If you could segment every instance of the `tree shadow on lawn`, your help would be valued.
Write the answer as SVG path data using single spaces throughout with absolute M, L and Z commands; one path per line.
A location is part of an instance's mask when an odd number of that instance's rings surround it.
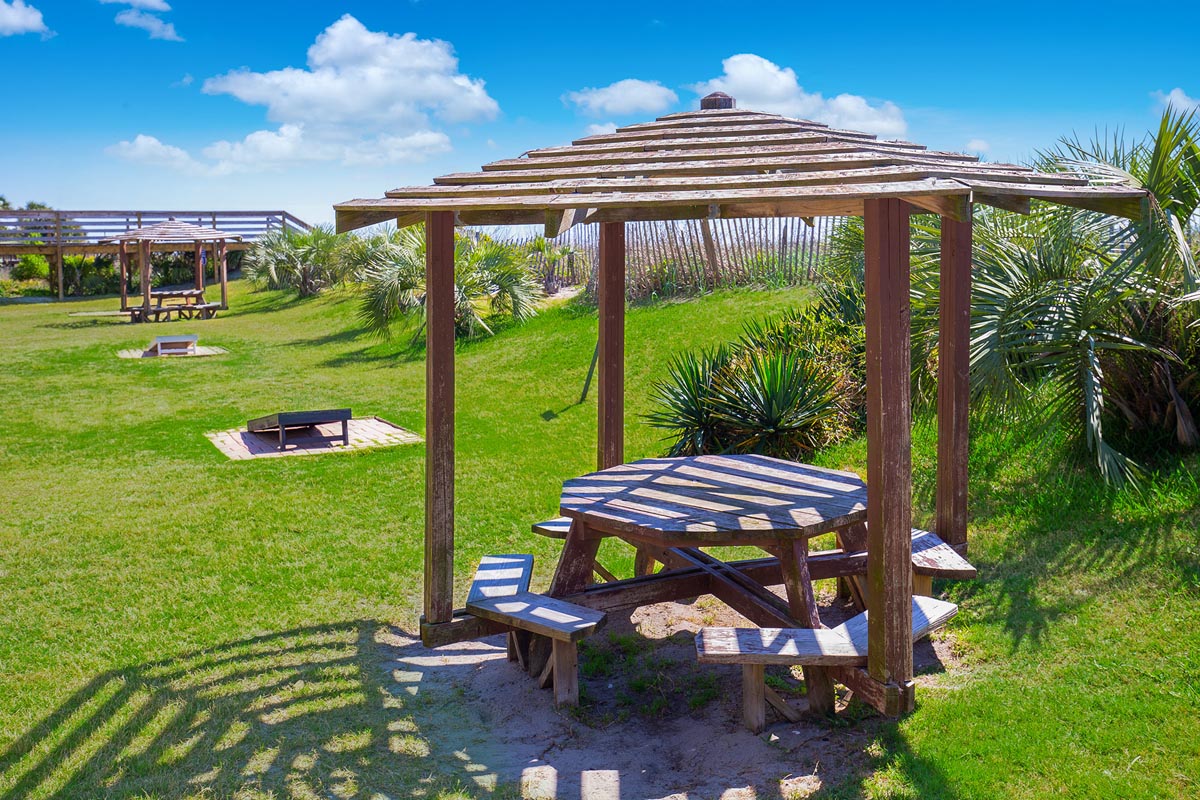
M 950 797 L 936 770 L 908 751 L 890 722 L 796 731 L 790 722 L 774 728 L 782 736 L 800 736 L 801 745 L 788 750 L 742 729 L 734 695 L 697 716 L 687 715 L 648 727 L 637 719 L 603 727 L 585 726 L 575 713 L 553 710 L 549 694 L 507 659 L 502 637 L 428 650 L 403 632 L 372 619 L 269 634 L 96 677 L 0 754 L 0 799 L 149 796 L 166 800 L 199 797 L 435 797 L 629 797 L 660 796 L 665 785 L 694 797 L 780 798 L 786 794 L 783 776 L 827 772 L 823 757 L 808 747 L 826 747 L 863 767 L 875 762 L 898 765 L 932 796 Z M 860 752 L 882 724 L 884 755 L 870 758 Z

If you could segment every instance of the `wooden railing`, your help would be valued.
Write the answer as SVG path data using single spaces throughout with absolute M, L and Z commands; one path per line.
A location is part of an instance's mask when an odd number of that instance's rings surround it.
M 93 245 L 139 228 L 165 221 L 170 218 L 218 230 L 241 237 L 243 241 L 250 242 L 273 230 L 308 231 L 310 226 L 287 211 L 142 211 L 0 210 L 0 246 L 9 251 L 27 248 L 32 252 L 39 252 L 44 248 L 80 248 Z

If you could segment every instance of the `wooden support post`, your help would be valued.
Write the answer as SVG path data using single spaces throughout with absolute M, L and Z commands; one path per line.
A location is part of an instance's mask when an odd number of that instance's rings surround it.
M 970 321 L 972 253 L 972 221 L 959 222 L 944 216 L 941 221 L 940 310 L 938 370 L 938 444 L 936 518 L 935 533 L 951 546 L 965 547 L 967 542 L 967 491 L 968 481 Z
M 219 270 L 219 275 L 218 279 L 220 283 L 221 307 L 222 310 L 228 310 L 228 252 L 226 240 L 220 240 L 215 247 L 214 258 L 215 261 L 214 270 L 215 275 Z
M 552 646 L 553 678 L 554 701 L 556 706 L 573 706 L 578 705 L 578 671 L 577 648 L 576 643 L 555 639 Z
M 121 239 L 118 243 L 118 257 L 120 280 L 120 306 L 122 311 L 128 310 L 128 283 L 129 259 L 125 241 Z
M 203 245 L 201 241 L 197 240 L 194 244 L 193 250 L 194 260 L 194 288 L 197 290 L 203 290 L 203 270 L 202 257 Z
M 711 289 L 716 290 L 720 272 L 720 266 L 711 225 L 709 218 L 702 218 L 700 224 L 705 254 L 705 259 L 708 263 L 709 280 Z
M 752 733 L 760 733 L 765 727 L 766 688 L 765 679 L 765 665 L 760 663 L 750 664 L 742 664 L 743 680 L 743 695 L 742 699 L 744 723 Z
M 625 253 L 626 249 L 625 224 L 621 222 L 600 223 L 598 286 L 599 320 L 598 457 L 599 470 L 623 464 L 624 379 Z
M 910 244 L 908 204 L 895 198 L 865 201 L 866 313 L 868 460 L 867 472 L 868 494 L 868 672 L 875 681 L 906 687 L 913 678 L 912 622 L 911 505 L 910 332 Z
M 55 218 L 55 269 L 57 281 L 57 294 L 60 301 L 64 299 L 65 293 L 64 281 L 63 258 L 62 231 L 62 216 L 61 212 L 54 212 Z
M 425 621 L 429 623 L 449 622 L 453 613 L 454 485 L 454 347 L 455 343 L 454 212 L 426 213 L 426 458 L 424 604 Z
M 143 300 L 143 309 L 149 310 L 151 303 L 150 293 L 151 289 L 151 243 L 147 240 L 139 240 L 138 244 L 139 248 L 139 265 L 141 280 L 141 284 L 140 288 Z

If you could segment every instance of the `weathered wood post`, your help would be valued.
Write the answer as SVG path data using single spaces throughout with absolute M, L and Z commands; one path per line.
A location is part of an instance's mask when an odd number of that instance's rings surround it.
M 194 289 L 203 291 L 204 286 L 203 247 L 203 243 L 199 240 L 194 242 L 193 254 L 194 256 Z
M 887 685 L 887 712 L 900 713 L 913 707 L 911 520 L 910 316 L 910 266 L 909 205 L 899 199 L 866 200 L 864 210 L 866 271 L 865 279 L 866 313 L 868 464 L 868 618 L 869 636 L 868 672 L 873 679 Z
M 228 310 L 228 249 L 226 240 L 223 239 L 218 242 L 214 248 L 214 273 L 217 277 L 220 283 L 221 310 Z
M 967 490 L 968 482 L 970 323 L 972 252 L 972 222 L 970 218 L 962 222 L 943 217 L 941 229 L 940 299 L 940 319 L 938 369 L 938 461 L 937 465 L 936 532 L 943 540 L 961 550 L 966 548 L 967 540 Z
M 455 341 L 454 212 L 439 211 L 426 213 L 426 452 L 424 621 L 432 624 L 450 622 L 453 612 L 454 484 L 455 459 L 454 446 L 454 347 Z
M 624 222 L 606 222 L 600 224 L 598 287 L 599 321 L 598 448 L 598 468 L 605 469 L 624 462 L 623 434 L 624 414 L 624 340 L 626 231 Z
M 118 241 L 118 255 L 120 279 L 120 290 L 121 310 L 124 311 L 128 310 L 128 279 L 129 263 L 128 252 L 126 248 L 126 241 L 122 239 Z
M 141 291 L 143 299 L 143 308 L 149 310 L 151 303 L 150 293 L 151 291 L 151 245 L 150 241 L 146 239 L 138 240 L 139 252 L 139 264 L 141 279 Z

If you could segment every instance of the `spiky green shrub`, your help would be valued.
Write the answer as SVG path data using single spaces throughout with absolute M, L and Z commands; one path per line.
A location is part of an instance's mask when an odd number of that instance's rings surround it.
M 312 296 L 330 287 L 344 282 L 350 275 L 349 265 L 343 254 L 348 238 L 336 233 L 332 226 L 320 225 L 304 232 L 297 232 L 291 229 L 271 231 L 256 242 L 243 261 L 243 267 L 247 276 L 254 282 L 269 289 L 290 290 L 302 297 Z

